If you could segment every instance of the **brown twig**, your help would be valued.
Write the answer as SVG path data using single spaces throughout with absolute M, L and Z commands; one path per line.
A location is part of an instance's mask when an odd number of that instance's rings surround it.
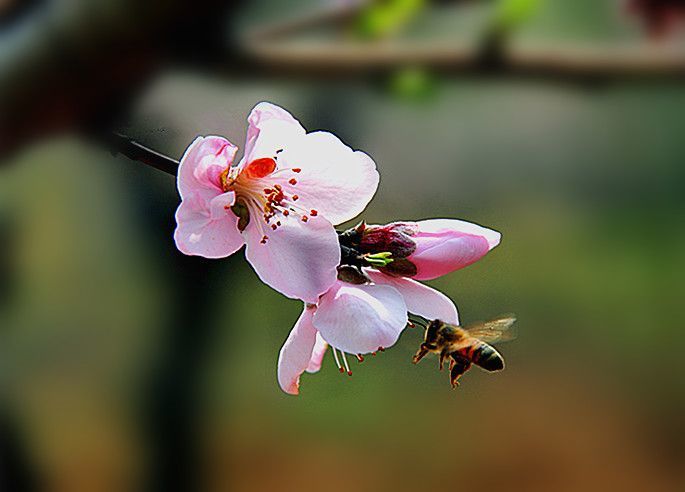
M 331 25 L 344 23 L 353 18 L 365 7 L 372 2 L 369 0 L 358 0 L 343 4 L 333 4 L 321 7 L 314 11 L 291 18 L 271 23 L 259 28 L 252 30 L 246 37 L 251 40 L 263 40 L 281 38 L 290 34 L 294 34 L 310 28 L 326 25 Z
M 444 44 L 368 43 L 336 43 L 303 44 L 263 41 L 246 43 L 244 47 L 246 58 L 257 67 L 287 74 L 336 76 L 345 75 L 349 76 L 372 72 L 385 71 L 407 66 L 419 66 L 453 74 L 465 74 L 483 71 L 482 54 L 477 47 L 462 45 Z M 503 52 L 495 72 L 499 74 L 534 75 L 541 77 L 593 78 L 610 79 L 629 77 L 685 77 L 685 50 L 668 50 L 646 46 L 624 47 L 561 47 L 526 47 L 507 49 Z

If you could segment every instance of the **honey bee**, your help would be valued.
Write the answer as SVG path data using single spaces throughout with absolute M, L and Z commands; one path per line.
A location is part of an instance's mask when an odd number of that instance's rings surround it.
M 464 327 L 447 323 L 440 320 L 432 320 L 426 325 L 424 341 L 413 358 L 415 365 L 429 352 L 439 354 L 439 366 L 442 371 L 446 359 L 450 357 L 450 381 L 454 389 L 459 385 L 459 378 L 474 364 L 487 371 L 493 372 L 504 369 L 504 359 L 489 343 L 511 341 L 515 336 L 511 328 L 517 319 L 512 315 L 503 315 L 489 321 L 473 323 Z

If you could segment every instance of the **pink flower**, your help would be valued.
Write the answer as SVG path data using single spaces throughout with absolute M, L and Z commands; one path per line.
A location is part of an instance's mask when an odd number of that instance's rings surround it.
M 430 319 L 440 319 L 452 323 L 458 323 L 457 309 L 450 299 L 438 291 L 410 279 L 392 277 L 366 268 L 364 272 L 372 282 L 358 285 L 338 281 L 320 299 L 318 304 L 307 304 L 279 353 L 278 364 L 278 381 L 284 392 L 298 395 L 300 376 L 304 371 L 315 372 L 319 370 L 326 350 L 330 344 L 337 365 L 341 372 L 351 374 L 345 353 L 351 354 L 363 361 L 362 355 L 394 345 L 408 321 L 408 311 Z
M 285 109 L 263 102 L 254 107 L 248 118 L 248 128 L 244 156 L 236 166 L 232 165 L 238 148 L 221 136 L 198 137 L 187 149 L 181 161 L 178 174 L 178 188 L 182 201 L 176 213 L 177 226 L 174 236 L 178 249 L 185 254 L 214 258 L 228 257 L 246 244 L 246 256 L 261 280 L 287 296 L 314 303 L 335 281 L 340 252 L 334 225 L 351 219 L 362 211 L 375 193 L 379 179 L 373 159 L 362 152 L 352 150 L 330 132 L 307 132 Z
M 409 277 L 419 280 L 430 280 L 467 266 L 478 260 L 499 244 L 501 237 L 500 233 L 469 222 L 451 219 L 433 219 L 415 222 L 400 222 L 383 225 L 362 225 L 354 230 L 348 238 L 350 246 L 361 253 L 371 254 L 385 252 L 391 253 L 393 261 L 380 269 L 391 275 Z

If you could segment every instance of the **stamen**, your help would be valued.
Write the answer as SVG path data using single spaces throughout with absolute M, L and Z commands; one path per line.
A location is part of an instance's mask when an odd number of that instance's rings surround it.
M 299 196 L 297 195 L 293 195 L 292 197 L 293 201 L 297 201 L 299 198 Z
M 314 217 L 318 215 L 318 211 L 314 209 L 313 209 L 311 210 L 310 211 L 310 215 Z
M 356 356 L 360 364 L 361 363 L 364 361 L 364 357 L 360 354 L 357 354 Z
M 271 226 L 272 230 L 276 231 L 274 230 L 276 230 L 278 226 L 276 224 L 272 224 Z
M 332 351 L 334 356 L 335 362 L 338 368 L 341 373 L 344 372 L 344 371 L 340 363 L 335 347 L 331 346 Z
M 346 355 L 344 351 L 341 351 L 342 357 L 347 374 L 350 376 L 352 375 L 352 372 L 349 367 L 348 362 L 346 358 Z
M 407 323 L 410 328 L 415 328 L 416 326 L 412 321 L 408 321 Z
M 292 171 L 296 173 L 300 173 L 301 172 L 301 168 L 292 168 Z
M 260 243 L 262 244 L 266 244 L 267 240 L 268 240 L 268 236 L 264 235 L 261 240 Z
M 304 222 L 307 222 L 308 220 L 308 216 L 304 215 L 301 220 Z
M 287 217 L 287 215 L 288 217 L 290 213 L 289 210 L 284 210 L 283 213 L 283 215 Z
M 378 347 L 378 351 L 383 352 L 385 351 L 385 348 L 383 347 Z
M 296 185 L 297 184 L 297 180 L 295 178 L 291 178 L 288 182 L 292 185 Z

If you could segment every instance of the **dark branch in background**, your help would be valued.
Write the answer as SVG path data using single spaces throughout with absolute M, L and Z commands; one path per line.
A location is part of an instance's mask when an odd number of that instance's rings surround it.
M 193 67 L 212 68 L 218 61 L 231 55 L 232 40 L 226 36 L 226 28 L 240 3 L 221 0 L 167 0 L 163 2 L 141 2 L 137 0 L 94 0 L 86 2 L 44 2 L 22 15 L 10 26 L 2 30 L 0 40 L 0 160 L 30 142 L 52 134 L 75 130 L 100 131 L 120 127 L 137 98 L 154 76 L 171 64 L 181 64 Z

